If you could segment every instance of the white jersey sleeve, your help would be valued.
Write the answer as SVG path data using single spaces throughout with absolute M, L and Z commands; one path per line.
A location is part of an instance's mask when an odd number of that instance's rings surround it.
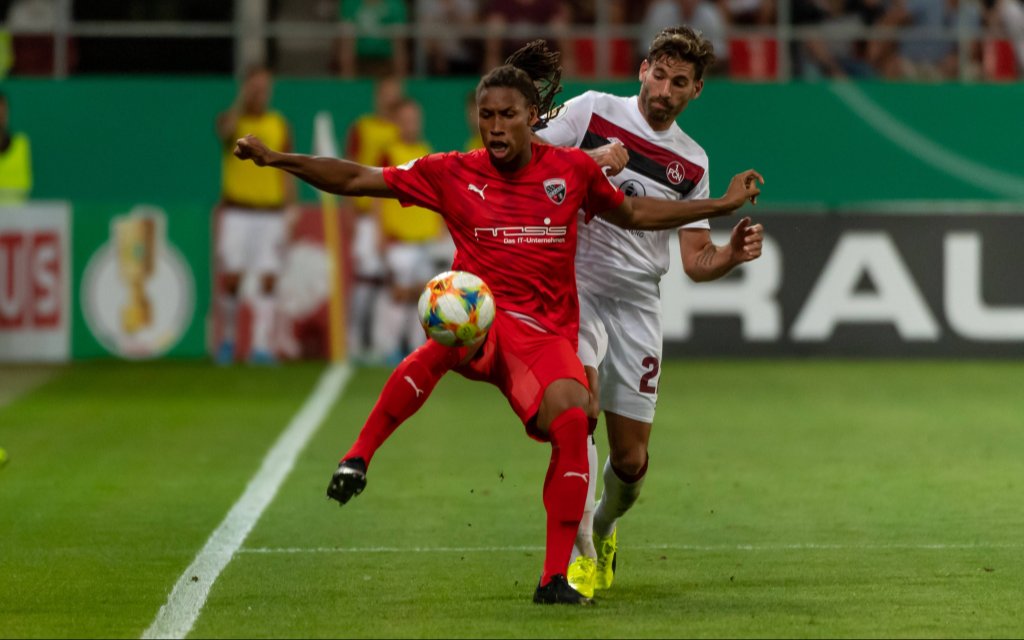
M 710 198 L 709 174 L 709 170 L 705 170 L 704 175 L 688 198 L 696 200 Z M 703 222 L 703 228 L 709 228 L 709 225 L 705 219 Z
M 546 142 L 556 146 L 577 147 L 581 146 L 593 113 L 596 92 L 588 91 L 577 97 L 571 99 L 564 104 L 554 109 L 550 118 L 547 123 L 536 131 L 537 135 Z

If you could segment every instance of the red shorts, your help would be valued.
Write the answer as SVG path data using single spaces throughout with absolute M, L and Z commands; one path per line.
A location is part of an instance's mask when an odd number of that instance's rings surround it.
M 468 379 L 488 382 L 499 388 L 508 400 L 512 408 L 526 427 L 528 434 L 538 440 L 547 440 L 535 432 L 535 421 L 545 389 L 553 382 L 560 379 L 574 379 L 589 389 L 585 372 L 574 347 L 566 337 L 542 331 L 521 320 L 499 311 L 480 351 L 469 363 L 454 369 Z

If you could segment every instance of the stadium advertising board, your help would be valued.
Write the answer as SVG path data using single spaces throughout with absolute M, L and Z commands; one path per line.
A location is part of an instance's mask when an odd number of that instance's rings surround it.
M 64 203 L 30 203 L 32 204 L 0 206 L 0 361 L 17 362 L 39 361 L 54 362 L 67 360 L 70 352 L 70 261 L 69 206 Z
M 662 282 L 666 355 L 727 356 L 867 356 L 1024 357 L 1024 261 L 1017 246 L 1024 235 L 1024 215 L 769 214 L 755 215 L 757 221 L 765 224 L 766 238 L 762 257 L 717 282 L 694 284 L 683 275 L 676 246 L 671 271 Z M 728 241 L 728 231 L 716 231 L 713 238 L 720 244 Z
M 209 293 L 209 213 L 198 207 L 162 207 L 149 204 L 124 206 L 76 205 L 74 228 L 76 282 L 78 289 L 73 355 L 77 358 L 112 356 L 128 359 L 146 359 L 167 356 L 205 356 L 205 319 Z

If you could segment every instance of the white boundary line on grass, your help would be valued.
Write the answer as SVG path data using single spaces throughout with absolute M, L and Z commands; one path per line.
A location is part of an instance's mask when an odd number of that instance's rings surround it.
M 1024 180 L 1019 176 L 994 169 L 964 157 L 931 140 L 900 121 L 872 100 L 851 82 L 831 83 L 829 88 L 846 106 L 892 142 L 923 162 L 955 178 L 1000 195 L 1018 200 L 1024 198 Z
M 863 544 L 830 544 L 801 543 L 797 544 L 753 544 L 719 545 L 653 544 L 648 545 L 624 546 L 624 549 L 647 551 L 667 550 L 709 552 L 732 551 L 770 551 L 807 550 L 929 550 L 1014 549 L 1024 548 L 1024 544 L 980 543 Z M 539 552 L 544 550 L 544 546 L 490 546 L 468 547 L 379 547 L 360 547 L 270 548 L 264 547 L 239 549 L 238 553 L 255 554 L 325 554 L 336 553 L 340 554 L 361 553 L 459 553 L 482 552 Z
M 150 626 L 143 634 L 141 638 L 184 638 L 190 632 L 204 605 L 213 584 L 244 541 L 291 471 L 298 455 L 305 447 L 346 385 L 352 373 L 347 364 L 333 365 L 322 374 L 315 389 L 264 457 L 261 467 L 249 482 L 244 492 L 179 579 Z

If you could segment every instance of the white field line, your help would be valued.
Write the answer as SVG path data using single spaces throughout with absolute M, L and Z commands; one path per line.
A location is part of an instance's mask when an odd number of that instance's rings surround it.
M 213 584 L 244 541 L 291 471 L 297 457 L 317 429 L 344 388 L 351 374 L 350 368 L 344 364 L 332 366 L 322 374 L 315 389 L 266 455 L 259 470 L 251 479 L 243 493 L 174 586 L 166 602 L 160 609 L 149 628 L 143 633 L 142 638 L 183 638 L 190 632 L 204 605 Z
M 0 409 L 8 405 L 54 378 L 62 372 L 62 368 L 55 366 L 36 366 L 0 365 Z
M 1024 544 L 978 543 L 860 544 L 833 544 L 799 543 L 792 544 L 689 545 L 681 544 L 663 544 L 623 546 L 623 549 L 646 551 L 668 550 L 702 552 L 748 551 L 753 552 L 761 551 L 768 552 L 798 550 L 928 550 L 1017 549 L 1024 548 Z M 541 546 L 490 546 L 468 547 L 376 547 L 319 547 L 309 548 L 287 547 L 240 548 L 237 553 L 254 554 L 359 554 L 384 553 L 439 553 L 508 552 L 539 552 L 545 549 Z
M 893 143 L 933 167 L 957 179 L 1011 199 L 1024 199 L 1024 177 L 996 170 L 955 153 L 919 133 L 890 114 L 850 82 L 832 83 L 830 89 L 846 106 Z

